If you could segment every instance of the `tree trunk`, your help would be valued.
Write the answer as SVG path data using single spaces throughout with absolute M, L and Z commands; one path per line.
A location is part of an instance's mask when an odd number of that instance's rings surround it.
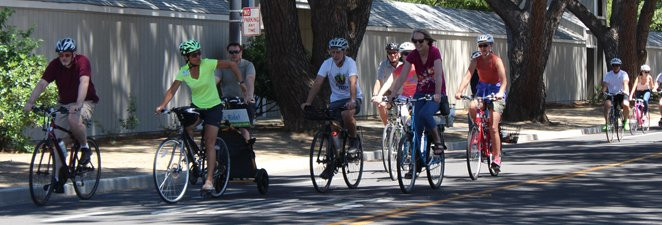
M 294 131 L 300 131 L 314 127 L 314 123 L 303 119 L 303 113 L 299 105 L 305 101 L 313 80 L 308 77 L 308 71 L 310 65 L 305 53 L 298 23 L 299 20 L 294 0 L 280 0 L 278 1 L 261 1 L 261 10 L 266 34 L 268 65 L 271 69 L 269 73 L 275 92 L 280 111 L 283 117 L 285 128 Z
M 561 16 L 569 0 L 553 0 L 548 10 L 545 1 L 532 1 L 527 3 L 522 10 L 512 2 L 506 2 L 494 0 L 486 1 L 504 21 L 508 32 L 508 55 L 510 66 L 511 83 L 507 101 L 507 105 L 504 115 L 504 119 L 510 121 L 534 121 L 544 123 L 550 122 L 545 114 L 545 103 L 546 93 L 543 74 L 546 66 L 553 39 L 553 35 L 559 25 Z
M 622 69 L 628 72 L 632 83 L 639 70 L 639 66 L 645 62 L 647 56 L 646 47 L 649 29 L 655 9 L 657 0 L 645 0 L 637 22 L 637 5 L 639 1 L 625 0 L 614 0 L 612 4 L 612 13 L 609 28 L 605 25 L 581 3 L 577 0 L 572 0 L 568 5 L 568 9 L 586 25 L 596 37 L 603 47 L 606 64 L 608 66 L 611 59 L 617 57 L 621 58 L 623 62 Z

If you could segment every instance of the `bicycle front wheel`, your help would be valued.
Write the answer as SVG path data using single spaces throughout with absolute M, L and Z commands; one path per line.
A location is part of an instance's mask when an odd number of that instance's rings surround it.
M 92 154 L 90 157 L 90 162 L 85 165 L 75 165 L 75 169 L 73 179 L 74 189 L 77 195 L 80 199 L 87 200 L 94 196 L 99 184 L 101 168 L 101 161 L 100 152 L 98 146 L 94 140 L 88 137 L 87 141 Z M 83 153 L 80 150 L 76 151 L 76 155 Z
M 390 145 L 388 149 L 388 168 L 389 176 L 394 182 L 397 178 L 397 173 L 396 169 L 397 165 L 396 158 L 397 160 L 397 152 L 399 141 L 402 137 L 403 129 L 401 126 L 397 125 L 392 129 L 390 136 L 389 134 L 390 142 L 389 140 Z
M 623 112 L 620 112 L 618 117 L 616 117 L 616 120 L 614 124 L 616 131 L 616 136 L 618 141 L 620 142 L 624 137 L 624 129 L 625 131 L 624 123 L 624 119 Z
M 189 159 L 183 144 L 183 140 L 179 139 L 165 139 L 159 146 L 155 155 L 153 171 L 154 184 L 159 195 L 163 200 L 169 203 L 175 203 L 183 197 L 188 187 L 189 169 Z
M 361 180 L 363 168 L 363 161 L 362 140 L 361 135 L 357 136 L 359 143 L 359 147 L 356 152 L 351 153 L 347 151 L 345 151 L 342 170 L 344 180 L 349 189 L 353 189 L 357 188 Z M 357 132 L 361 132 L 358 129 Z
M 428 155 L 427 158 L 427 164 L 426 168 L 428 180 L 431 188 L 437 190 L 441 185 L 443 180 L 445 169 L 445 153 L 438 155 L 431 153 L 430 143 L 427 144 L 428 151 L 426 151 Z M 438 125 L 438 132 L 442 137 L 442 128 Z
M 393 128 L 393 124 L 389 122 L 383 130 L 382 137 L 382 152 L 381 150 L 382 155 L 382 159 L 384 168 L 387 173 L 390 173 L 390 169 L 388 166 L 388 156 L 391 138 L 390 138 L 392 134 Z
M 416 176 L 416 160 L 413 155 L 414 155 L 413 150 L 415 150 L 413 145 L 412 138 L 408 135 L 404 135 L 399 142 L 400 143 L 398 148 L 397 155 L 397 173 L 398 183 L 400 188 L 403 193 L 409 193 L 413 190 L 415 182 Z
M 317 192 L 323 193 L 328 191 L 332 179 L 333 173 L 334 168 L 335 170 L 335 164 L 334 164 L 332 147 L 330 143 L 330 138 L 321 131 L 318 131 L 315 136 L 312 142 L 310 150 L 310 159 L 309 163 L 310 167 L 310 176 L 314 187 Z M 327 169 L 332 171 L 327 173 L 331 174 L 324 178 L 320 175 Z
M 31 199 L 36 205 L 41 206 L 47 202 L 51 195 L 55 184 L 54 180 L 55 168 L 53 151 L 55 150 L 49 142 L 45 140 L 41 140 L 35 147 L 32 157 L 29 172 L 29 186 Z
M 467 148 L 466 153 L 467 167 L 469 175 L 472 180 L 477 180 L 480 172 L 482 159 L 480 139 L 478 128 L 474 126 L 469 133 L 467 140 Z
M 630 116 L 629 121 L 629 131 L 631 135 L 634 135 L 636 133 L 637 129 L 639 126 L 640 122 L 639 118 L 641 117 L 641 112 L 635 107 Z
M 221 197 L 226 190 L 229 181 L 230 173 L 230 159 L 229 150 L 223 139 L 217 136 L 215 146 L 217 160 L 217 164 L 215 168 L 214 175 L 214 190 L 210 193 L 214 197 Z

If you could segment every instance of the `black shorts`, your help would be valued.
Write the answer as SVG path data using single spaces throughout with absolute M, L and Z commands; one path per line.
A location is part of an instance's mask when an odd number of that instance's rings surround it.
M 223 116 L 222 112 L 223 108 L 222 104 L 218 104 L 218 105 L 211 107 L 213 108 L 203 109 L 198 107 L 193 104 L 190 105 L 193 107 L 198 109 L 196 110 L 200 113 L 200 117 L 203 121 L 205 125 L 210 125 L 221 128 L 220 127 L 220 123 L 222 122 L 222 116 Z
M 333 115 L 332 116 L 339 118 L 340 118 L 341 113 L 342 112 L 337 109 L 343 108 L 347 102 L 351 100 L 350 98 L 347 98 L 339 100 L 329 103 L 329 109 L 333 111 Z M 362 99 L 358 99 L 358 97 L 356 100 L 355 115 L 359 113 L 362 105 Z

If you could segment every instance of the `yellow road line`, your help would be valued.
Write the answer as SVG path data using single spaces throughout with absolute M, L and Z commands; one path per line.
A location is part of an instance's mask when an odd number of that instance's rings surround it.
M 388 218 L 400 217 L 415 213 L 416 213 L 415 209 L 418 209 L 441 204 L 452 201 L 478 196 L 485 194 L 492 193 L 497 191 L 510 189 L 529 184 L 548 184 L 562 180 L 570 179 L 576 177 L 585 175 L 589 173 L 609 168 L 621 166 L 626 164 L 651 158 L 662 157 L 662 152 L 657 153 L 652 153 L 644 156 L 623 161 L 585 169 L 578 171 L 566 174 L 544 178 L 528 180 L 515 184 L 503 186 L 477 192 L 460 195 L 444 199 L 416 204 L 411 206 L 390 210 L 383 212 L 356 217 L 332 223 L 329 224 L 333 225 L 344 224 L 367 224 Z

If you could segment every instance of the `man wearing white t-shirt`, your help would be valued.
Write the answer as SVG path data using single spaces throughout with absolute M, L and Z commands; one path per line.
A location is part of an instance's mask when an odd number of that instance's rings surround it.
M 346 50 L 349 46 L 347 40 L 343 38 L 334 38 L 329 41 L 329 52 L 331 57 L 323 62 L 305 103 L 301 105 L 302 109 L 311 104 L 318 92 L 325 79 L 328 78 L 331 91 L 330 102 L 329 108 L 337 112 L 337 109 L 342 109 L 341 115 L 344 126 L 347 130 L 349 135 L 349 145 L 348 152 L 354 152 L 358 150 L 359 144 L 356 134 L 356 123 L 354 115 L 359 113 L 362 102 L 362 92 L 358 82 L 358 75 L 356 63 L 352 58 L 346 56 Z
M 625 97 L 629 91 L 629 78 L 627 72 L 620 69 L 622 62 L 619 58 L 613 58 L 611 61 L 612 70 L 606 73 L 603 78 L 602 87 L 602 91 L 611 94 L 616 94 L 613 99 L 616 104 L 621 104 L 623 111 L 624 115 L 629 115 L 629 104 L 628 97 Z M 606 99 L 604 105 L 604 115 L 606 123 L 608 123 L 608 112 L 611 106 L 612 108 L 612 103 L 610 99 Z M 625 116 L 624 125 L 625 129 L 629 129 L 628 116 Z

